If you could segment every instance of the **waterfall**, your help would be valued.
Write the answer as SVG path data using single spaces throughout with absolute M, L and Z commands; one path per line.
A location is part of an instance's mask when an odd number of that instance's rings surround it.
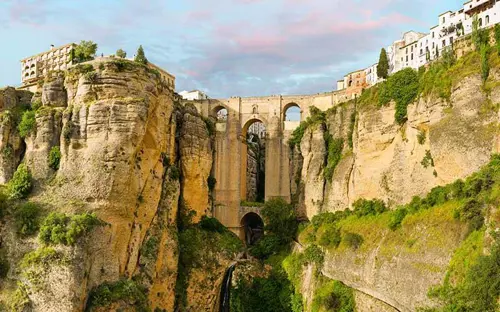
M 220 295 L 219 312 L 230 312 L 230 292 L 233 272 L 236 264 L 232 264 L 226 271 L 224 277 L 221 287 Z

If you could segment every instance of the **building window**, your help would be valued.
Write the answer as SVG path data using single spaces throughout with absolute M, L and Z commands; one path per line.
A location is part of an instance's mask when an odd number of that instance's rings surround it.
M 485 19 L 485 23 L 486 25 L 489 24 L 489 15 L 486 15 Z
M 479 21 L 479 27 L 482 27 L 482 18 L 480 18 Z
M 432 32 L 432 38 L 435 38 L 435 34 L 436 33 Z
M 406 53 L 408 53 L 408 46 L 406 49 Z
M 442 42 L 442 46 L 445 47 L 446 45 L 446 40 L 443 40 Z
M 445 17 L 442 18 L 442 23 L 445 23 Z
M 411 60 L 413 60 L 413 52 L 411 55 Z
M 408 54 L 406 57 L 406 62 L 408 62 Z

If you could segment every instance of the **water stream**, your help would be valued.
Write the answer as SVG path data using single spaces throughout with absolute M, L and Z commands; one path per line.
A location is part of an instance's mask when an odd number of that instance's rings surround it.
M 219 312 L 230 312 L 230 294 L 232 279 L 233 272 L 235 268 L 236 264 L 233 264 L 226 270 L 222 284 L 220 293 L 220 297 Z

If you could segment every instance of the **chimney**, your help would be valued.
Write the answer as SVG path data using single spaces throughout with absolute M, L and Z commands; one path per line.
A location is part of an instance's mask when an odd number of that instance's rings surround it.
M 53 44 L 50 45 L 50 50 L 53 50 L 55 48 Z

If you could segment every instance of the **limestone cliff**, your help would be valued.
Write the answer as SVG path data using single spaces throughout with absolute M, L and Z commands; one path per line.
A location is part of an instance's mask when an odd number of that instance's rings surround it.
M 498 153 L 498 126 L 500 121 L 497 106 L 500 101 L 499 70 L 494 68 L 486 85 L 478 74 L 471 73 L 453 84 L 447 98 L 433 92 L 422 94 L 408 106 L 407 120 L 400 124 L 395 121 L 396 105 L 394 101 L 381 106 L 369 94 L 323 112 L 315 112 L 302 130 L 300 145 L 292 146 L 291 166 L 293 174 L 291 178 L 292 192 L 300 213 L 310 220 L 321 213 L 342 211 L 351 208 L 358 199 L 382 199 L 391 210 L 410 202 L 414 196 L 425 196 L 434 188 L 468 177 L 490 161 L 492 154 Z M 333 240 L 338 230 L 339 235 L 360 234 L 362 247 L 351 249 L 341 241 L 339 248 L 324 248 L 324 262 L 320 274 L 343 283 L 353 289 L 358 311 L 414 311 L 422 307 L 439 305 L 427 295 L 430 288 L 444 281 L 455 251 L 461 249 L 468 234 L 466 225 L 453 216 L 462 203 L 450 203 L 432 211 L 422 212 L 406 218 L 401 228 L 395 232 L 389 229 L 390 217 L 370 218 L 356 221 L 355 217 L 336 223 L 336 228 L 321 228 L 313 234 L 303 233 L 301 241 L 308 245 L 310 239 L 324 242 Z M 303 267 L 301 292 L 304 296 L 306 310 L 310 311 L 316 283 L 310 267 Z M 498 230 L 498 222 L 489 226 L 493 232 Z
M 435 96 L 421 97 L 408 107 L 408 121 L 401 126 L 394 122 L 395 103 L 380 108 L 374 103 L 367 105 L 356 105 L 354 100 L 329 111 L 325 122 L 307 128 L 300 144 L 300 155 L 294 155 L 295 158 L 303 158 L 302 172 L 292 178 L 292 185 L 299 181 L 305 188 L 298 196 L 305 197 L 298 205 L 309 219 L 320 212 L 341 210 L 351 206 L 354 201 L 361 198 L 371 199 L 375 198 L 382 199 L 392 206 L 408 202 L 415 196 L 424 195 L 437 185 L 443 185 L 467 176 L 476 171 L 489 160 L 492 153 L 498 152 L 498 137 L 497 133 L 499 117 L 491 104 L 500 102 L 499 95 L 500 89 L 496 87 L 488 93 L 483 91 L 481 77 L 474 75 L 463 80 L 453 88 L 449 102 Z M 325 139 L 325 131 L 333 138 L 340 138 L 344 141 L 340 161 L 336 165 L 330 179 L 326 179 L 324 169 L 328 164 L 328 143 Z M 432 165 L 425 167 L 422 163 L 426 156 L 433 159 Z M 352 149 L 348 144 L 352 139 Z M 496 70 L 493 77 L 498 75 Z
M 17 235 L 2 235 L 3 246 L 11 259 L 9 279 L 21 281 L 16 291 L 14 282 L 10 282 L 1 297 L 4 302 L 14 302 L 32 311 L 81 311 L 85 308 L 100 311 L 129 310 L 140 305 L 170 311 L 174 309 L 179 250 L 177 239 L 177 222 L 179 197 L 200 216 L 208 213 L 209 201 L 207 181 L 212 165 L 212 149 L 209 128 L 204 119 L 188 108 L 174 105 L 175 97 L 172 89 L 161 80 L 157 73 L 146 66 L 123 60 L 93 61 L 77 66 L 66 73 L 46 80 L 41 93 L 32 98 L 34 121 L 23 141 L 15 128 L 18 121 L 10 121 L 6 112 L 25 103 L 29 104 L 31 95 L 11 89 L 1 90 L 0 101 L 3 112 L 1 149 L 9 146 L 11 151 L 3 153 L 0 176 L 3 183 L 9 180 L 21 159 L 26 163 L 35 183 L 29 201 L 43 207 L 45 215 L 51 212 L 59 212 L 70 216 L 80 213 L 94 213 L 102 223 L 73 246 L 54 246 L 58 261 L 51 261 L 49 266 L 41 268 L 30 262 L 30 269 L 38 275 L 36 282 L 22 273 L 19 266 L 23 254 L 31 250 L 53 254 L 34 237 L 17 242 Z M 49 161 L 53 150 L 61 152 L 56 166 Z M 106 289 L 125 296 L 114 298 L 103 297 Z M 3 234 L 16 232 L 8 218 Z M 122 293 L 123 286 L 135 290 L 133 298 Z

